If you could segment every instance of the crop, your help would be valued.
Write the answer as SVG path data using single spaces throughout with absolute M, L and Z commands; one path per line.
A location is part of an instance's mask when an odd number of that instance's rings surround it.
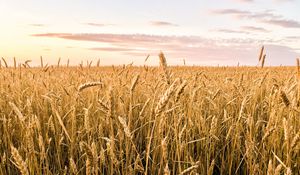
M 161 67 L 114 66 L 106 67 L 88 65 L 79 67 L 63 66 L 59 60 L 57 66 L 44 65 L 41 57 L 41 67 L 30 67 L 28 63 L 21 66 L 9 67 L 6 62 L 0 69 L 0 174 L 192 174 L 300 174 L 300 96 L 299 73 L 295 67 L 267 67 L 263 65 L 258 67 L 206 67 L 168 66 L 165 57 L 160 54 Z

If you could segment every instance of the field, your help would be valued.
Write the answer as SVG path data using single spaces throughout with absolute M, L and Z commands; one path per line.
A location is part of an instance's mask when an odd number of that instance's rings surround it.
M 162 61 L 161 67 L 136 67 L 131 65 L 103 67 L 93 66 L 87 67 L 45 66 L 41 68 L 15 67 L 6 68 L 2 66 L 0 70 L 0 137 L 0 174 L 151 174 L 300 174 L 300 86 L 296 67 L 206 67 L 168 66 Z

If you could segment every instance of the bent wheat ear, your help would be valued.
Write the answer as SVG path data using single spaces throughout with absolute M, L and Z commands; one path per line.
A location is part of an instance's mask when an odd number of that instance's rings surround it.
M 25 119 L 25 118 L 19 109 L 13 102 L 9 102 L 9 104 L 12 108 L 13 110 L 21 121 L 24 121 Z
M 287 108 L 290 104 L 290 102 L 285 92 L 284 91 L 280 91 L 280 94 L 281 98 Z
M 2 57 L 2 59 L 6 68 L 8 68 L 8 65 L 5 59 Z
M 197 162 L 192 166 L 186 169 L 180 173 L 180 175 L 184 175 L 187 174 L 196 169 L 199 167 L 200 161 Z
M 100 82 L 87 82 L 89 83 L 85 83 L 81 85 L 78 87 L 78 91 L 81 91 L 87 88 L 95 86 L 102 85 L 102 83 Z

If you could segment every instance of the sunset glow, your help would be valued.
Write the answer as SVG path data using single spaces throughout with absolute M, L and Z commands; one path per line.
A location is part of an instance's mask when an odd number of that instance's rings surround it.
M 84 0 L 64 1 L 43 1 L 31 0 L 25 1 L 9 0 L 0 0 L 0 26 L 1 30 L 0 37 L 0 55 L 11 61 L 14 56 L 18 61 L 33 60 L 33 64 L 38 64 L 40 55 L 50 64 L 55 63 L 60 56 L 65 63 L 68 58 L 73 65 L 86 60 L 96 60 L 101 59 L 101 64 L 105 65 L 118 64 L 128 64 L 132 62 L 136 65 L 143 65 L 146 55 L 151 54 L 146 64 L 153 65 L 158 65 L 157 55 L 160 51 L 164 51 L 170 65 L 183 65 L 182 59 L 186 60 L 187 65 L 235 65 L 239 63 L 243 65 L 256 65 L 260 46 L 265 45 L 267 54 L 266 65 L 294 65 L 296 57 L 300 56 L 300 12 L 299 14 L 300 1 L 294 0 L 247 0 L 199 1 L 195 0 L 181 1 L 177 0 L 153 1 L 140 1 L 136 0 L 128 1 L 116 0 L 108 1 Z

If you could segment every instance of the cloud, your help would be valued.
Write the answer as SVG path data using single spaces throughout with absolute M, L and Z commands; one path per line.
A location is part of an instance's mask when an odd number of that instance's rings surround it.
M 267 33 L 265 32 L 270 32 L 270 31 L 265 29 L 265 28 L 260 27 L 248 26 L 241 26 L 239 30 L 227 29 L 216 29 L 211 31 L 218 32 L 232 34 L 250 34 L 254 32 L 262 32 Z
M 228 33 L 235 34 L 233 33 L 240 34 L 247 34 L 250 32 L 240 30 L 236 30 L 226 29 L 216 29 L 218 30 L 213 30 L 217 32 Z
M 266 29 L 261 27 L 247 26 L 242 26 L 241 29 L 251 32 L 270 32 L 270 31 Z
M 117 52 L 115 51 L 120 52 L 124 52 L 124 51 L 126 52 L 137 51 L 137 49 L 124 48 L 120 47 L 96 47 L 94 48 L 89 48 L 89 50 L 102 51 L 113 52 Z
M 179 26 L 176 24 L 164 21 L 150 21 L 150 24 L 154 26 Z
M 267 20 L 262 20 L 262 22 L 269 24 L 277 25 L 282 27 L 289 28 L 300 28 L 300 22 L 293 20 L 277 19 L 265 19 Z
M 259 22 L 267 24 L 275 25 L 287 28 L 300 28 L 300 22 L 295 20 L 285 19 L 282 15 L 278 15 L 273 12 L 272 10 L 268 10 L 260 12 L 255 12 L 245 11 L 237 9 L 218 9 L 220 10 L 216 10 L 210 11 L 214 14 L 221 15 L 230 15 L 234 17 L 236 17 L 240 19 L 245 19 L 249 20 L 250 19 Z
M 112 24 L 96 23 L 91 22 L 87 23 L 83 23 L 90 26 L 101 27 L 112 25 Z
M 293 2 L 295 0 L 272 0 L 275 2 L 282 3 L 289 2 Z
M 214 14 L 219 14 L 224 15 L 222 14 L 227 15 L 227 14 L 230 15 L 248 15 L 252 14 L 248 11 L 246 11 L 235 9 L 220 9 L 218 10 L 212 10 L 211 12 Z
M 88 48 L 89 50 L 103 52 L 114 52 L 125 55 L 144 58 L 144 56 L 148 54 L 155 55 L 162 50 L 170 57 L 177 60 L 184 58 L 190 61 L 202 63 L 206 62 L 209 66 L 217 62 L 221 65 L 235 65 L 238 61 L 242 64 L 253 65 L 257 64 L 257 58 L 260 45 L 264 44 L 265 46 L 272 45 L 267 51 L 267 53 L 278 53 L 274 49 L 278 49 L 281 53 L 277 55 L 275 54 L 272 57 L 267 63 L 273 63 L 294 64 L 294 59 L 297 52 L 286 46 L 281 46 L 279 42 L 273 39 L 259 40 L 248 38 L 232 38 L 228 39 L 216 38 L 212 39 L 199 36 L 187 36 L 155 35 L 133 34 L 123 34 L 101 33 L 83 33 L 79 34 L 65 33 L 45 33 L 43 34 L 35 34 L 31 36 L 37 37 L 60 38 L 60 39 L 82 41 L 88 42 L 90 41 L 101 44 L 107 45 L 108 47 L 97 47 Z M 287 59 L 289 58 L 293 59 L 290 61 Z
M 45 24 L 37 23 L 33 23 L 35 24 L 29 24 L 30 26 L 37 27 L 45 27 Z
M 235 1 L 241 2 L 245 2 L 249 3 L 250 2 L 254 2 L 254 0 L 237 0 Z

